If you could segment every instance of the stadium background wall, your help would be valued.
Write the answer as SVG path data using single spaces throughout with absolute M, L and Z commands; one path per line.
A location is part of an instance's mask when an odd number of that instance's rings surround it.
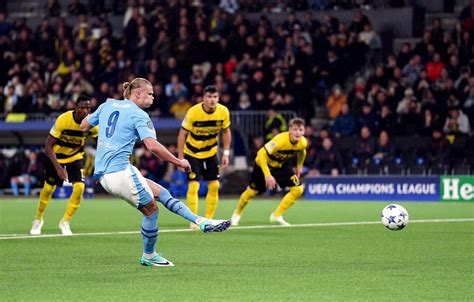
M 305 198 L 309 200 L 355 201 L 432 201 L 457 201 L 474 202 L 474 177 L 470 176 L 421 176 L 417 177 L 397 176 L 387 176 L 368 177 L 360 176 L 355 177 L 349 176 L 342 176 L 340 177 L 309 177 L 305 179 Z

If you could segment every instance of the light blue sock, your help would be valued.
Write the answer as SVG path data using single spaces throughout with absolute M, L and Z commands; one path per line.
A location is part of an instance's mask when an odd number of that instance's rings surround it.
M 144 253 L 149 254 L 153 253 L 155 250 L 155 245 L 157 241 L 158 235 L 158 227 L 157 223 L 158 219 L 158 210 L 151 215 L 147 216 L 143 215 L 141 228 L 141 232 L 144 243 Z
M 30 195 L 31 187 L 31 182 L 25 182 L 24 185 L 24 194 L 25 196 L 29 196 Z
M 18 196 L 19 195 L 19 191 L 18 184 L 15 182 L 11 182 L 11 186 L 12 192 L 14 196 Z
M 194 223 L 198 217 L 198 216 L 191 212 L 189 208 L 187 206 L 177 199 L 171 196 L 170 192 L 166 189 L 162 188 L 159 195 L 156 199 L 161 203 L 169 210 L 174 213 L 179 215 L 189 221 Z

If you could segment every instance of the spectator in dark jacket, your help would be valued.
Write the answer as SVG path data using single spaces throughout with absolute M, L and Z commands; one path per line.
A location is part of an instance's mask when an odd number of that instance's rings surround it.
M 389 163 L 393 158 L 395 153 L 395 147 L 386 131 L 382 131 L 379 135 L 375 148 L 375 153 L 373 157 L 373 159 L 385 164 Z
M 342 105 L 341 109 L 341 113 L 338 115 L 330 129 L 330 131 L 335 135 L 333 136 L 337 137 L 351 136 L 356 133 L 356 120 L 350 111 L 348 103 Z
M 379 119 L 379 127 L 380 131 L 384 131 L 390 134 L 396 133 L 397 131 L 397 121 L 396 117 L 392 112 L 389 105 L 386 104 L 382 106 Z
M 377 133 L 378 125 L 378 118 L 373 111 L 373 107 L 369 102 L 365 102 L 362 107 L 362 110 L 359 116 L 357 116 L 357 121 L 359 129 L 363 128 L 364 127 L 368 127 L 371 133 L 375 134 Z
M 450 144 L 448 140 L 444 137 L 440 129 L 434 129 L 432 133 L 432 138 L 430 143 L 428 147 L 427 155 L 429 163 L 431 167 L 442 167 L 447 164 L 447 162 L 450 150 Z
M 313 166 L 308 175 L 317 176 L 323 174 L 325 175 L 338 176 L 341 172 L 343 168 L 342 160 L 340 155 L 338 151 L 334 148 L 332 142 L 330 138 L 324 138 L 322 145 L 322 149 L 317 151 L 315 161 Z
M 357 139 L 354 145 L 353 158 L 357 163 L 358 167 L 365 167 L 369 163 L 375 152 L 375 147 L 376 143 L 374 138 L 373 138 L 370 130 L 367 126 L 363 126 L 360 131 L 360 135 Z

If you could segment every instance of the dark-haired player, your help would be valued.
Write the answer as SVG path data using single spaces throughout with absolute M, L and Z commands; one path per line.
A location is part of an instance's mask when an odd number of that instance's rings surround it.
M 95 127 L 86 132 L 81 131 L 80 127 L 81 121 L 91 112 L 91 104 L 89 96 L 81 95 L 77 100 L 75 104 L 75 109 L 64 113 L 59 116 L 50 131 L 45 144 L 45 151 L 48 158 L 45 168 L 45 180 L 44 185 L 41 191 L 36 216 L 30 231 L 30 235 L 40 235 L 42 227 L 44 222 L 43 217 L 44 212 L 51 199 L 53 193 L 57 186 L 62 186 L 64 181 L 72 182 L 73 188 L 64 216 L 58 224 L 63 236 L 68 236 L 72 235 L 69 223 L 72 217 L 80 205 L 82 200 L 85 187 L 84 180 L 84 146 L 88 137 L 98 137 L 98 128 Z
M 195 105 L 189 109 L 182 123 L 178 138 L 178 152 L 179 158 L 188 160 L 191 166 L 191 170 L 188 174 L 189 185 L 187 195 L 188 206 L 195 215 L 198 211 L 198 201 L 199 181 L 202 177 L 208 183 L 208 190 L 206 198 L 206 212 L 205 217 L 209 219 L 213 219 L 218 203 L 219 179 L 219 168 L 225 168 L 229 163 L 229 150 L 231 142 L 230 118 L 229 111 L 225 106 L 219 104 L 219 94 L 216 87 L 211 85 L 206 87 L 203 92 L 203 101 Z M 217 153 L 218 149 L 218 136 L 222 130 L 223 150 L 220 165 Z M 196 227 L 192 223 L 191 228 Z

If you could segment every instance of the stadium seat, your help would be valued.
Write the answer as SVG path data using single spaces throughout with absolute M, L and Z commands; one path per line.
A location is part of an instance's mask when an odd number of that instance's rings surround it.
M 451 171 L 452 175 L 470 175 L 471 173 L 471 168 L 469 164 L 465 161 L 460 161 L 456 163 L 455 163 Z
M 346 165 L 345 169 L 344 174 L 349 175 L 357 175 L 362 174 L 361 170 L 355 165 L 349 164 L 351 165 Z
M 383 167 L 380 161 L 372 160 L 366 167 L 366 174 L 369 175 L 379 175 L 383 174 Z
M 424 175 L 428 174 L 426 165 L 422 164 L 415 164 L 413 165 L 412 165 L 408 168 L 407 173 L 409 175 Z
M 402 162 L 398 163 L 394 161 L 395 162 L 391 162 L 386 165 L 386 173 L 389 175 L 404 175 L 405 173 L 405 168 Z
M 429 169 L 430 175 L 446 175 L 448 171 L 446 165 L 438 164 L 440 165 L 434 165 Z

